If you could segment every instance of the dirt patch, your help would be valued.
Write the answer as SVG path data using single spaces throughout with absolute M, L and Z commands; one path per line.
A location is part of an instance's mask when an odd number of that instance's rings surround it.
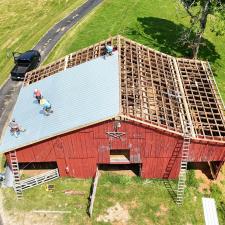
M 118 203 L 116 203 L 116 205 L 112 207 L 108 208 L 106 214 L 98 216 L 97 221 L 100 222 L 109 222 L 114 224 L 115 225 L 123 225 L 127 224 L 127 223 L 129 219 L 129 215 L 128 210 L 124 208 Z
M 155 223 L 150 220 L 152 219 L 146 218 L 144 220 L 145 224 L 151 225 L 155 225 Z
M 221 169 L 220 174 L 219 172 L 217 179 L 215 180 L 219 183 L 221 183 L 221 181 L 225 181 L 225 164 L 224 164 Z
M 204 193 L 209 193 L 210 191 L 210 186 L 212 182 L 212 180 L 208 179 L 208 178 L 204 173 L 203 174 L 201 170 L 196 170 L 195 173 L 196 178 L 199 180 L 201 180 L 201 182 L 199 184 L 199 189 L 198 187 L 199 192 Z
M 9 225 L 16 225 L 14 224 L 21 225 L 59 225 L 62 217 L 62 215 L 54 214 L 40 214 L 28 212 L 24 213 L 20 213 L 16 212 L 6 213 L 5 211 L 4 218 L 4 224 Z
M 129 205 L 130 206 L 126 206 L 127 208 L 132 209 L 138 208 L 139 206 L 138 202 L 134 200 L 132 200 Z
M 63 215 L 61 214 L 40 214 L 28 212 L 24 212 L 24 213 L 16 211 L 8 211 L 4 209 L 3 204 L 3 195 L 1 189 L 0 192 L 0 210 L 1 220 L 2 224 L 7 225 L 31 225 L 59 225 Z
M 224 197 L 225 193 L 225 163 L 221 169 L 221 172 L 219 173 L 217 178 L 216 181 L 213 182 L 217 182 L 216 183 L 219 187 L 223 194 Z
M 156 216 L 159 217 L 159 216 L 163 216 L 167 213 L 168 209 L 163 203 L 162 205 L 161 203 L 160 208 L 158 212 L 156 212 Z
M 210 193 L 210 186 L 213 184 L 217 184 L 220 188 L 222 192 L 223 190 L 225 194 L 225 192 L 223 183 L 225 180 L 225 164 L 221 169 L 220 173 L 219 173 L 217 178 L 216 180 L 212 180 L 208 179 L 208 177 L 200 170 L 196 170 L 195 173 L 197 179 L 201 181 L 199 185 L 199 191 L 202 193 Z

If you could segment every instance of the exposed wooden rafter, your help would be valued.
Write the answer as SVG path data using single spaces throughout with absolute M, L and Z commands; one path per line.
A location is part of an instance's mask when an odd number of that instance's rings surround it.
M 103 41 L 84 49 L 80 50 L 39 69 L 37 69 L 26 74 L 24 85 L 28 85 L 65 69 L 73 67 L 80 64 L 104 55 L 105 43 L 112 45 L 119 52 L 120 78 L 120 114 L 173 132 L 183 135 L 184 117 L 190 123 L 192 138 L 196 138 L 220 141 L 225 141 L 225 129 L 224 106 L 217 87 L 209 63 L 201 61 L 186 59 L 177 59 L 173 57 L 157 51 L 118 35 Z

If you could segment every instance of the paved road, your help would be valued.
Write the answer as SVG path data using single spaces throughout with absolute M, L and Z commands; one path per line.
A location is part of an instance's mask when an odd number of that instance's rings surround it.
M 59 22 L 46 33 L 46 34 L 39 42 L 34 48 L 34 49 L 39 50 L 42 56 L 42 60 L 44 60 L 49 53 L 64 34 L 72 27 L 83 17 L 89 12 L 96 6 L 104 0 L 89 0 L 85 3 L 79 8 L 75 10 L 69 15 L 65 18 Z
M 42 61 L 45 59 L 63 35 L 72 27 L 83 17 L 89 12 L 104 0 L 87 0 L 82 6 L 72 12 L 72 13 L 56 24 L 47 32 L 34 48 L 35 49 L 40 51 L 42 57 Z M 12 109 L 15 104 L 19 91 L 23 82 L 13 81 L 9 78 L 4 85 L 0 90 L 0 137 L 1 137 L 3 129 L 5 125 L 9 115 Z

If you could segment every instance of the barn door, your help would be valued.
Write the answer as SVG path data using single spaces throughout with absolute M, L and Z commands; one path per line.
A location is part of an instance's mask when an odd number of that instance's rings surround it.
M 99 145 L 98 152 L 98 163 L 107 164 L 105 163 L 110 163 L 110 151 L 109 146 L 107 146 L 101 145 L 100 147 Z
M 141 163 L 141 147 L 139 146 L 133 146 L 130 151 L 130 162 L 133 163 Z

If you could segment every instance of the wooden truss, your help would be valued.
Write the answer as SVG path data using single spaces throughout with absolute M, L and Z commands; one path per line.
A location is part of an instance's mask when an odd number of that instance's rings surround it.
M 182 135 L 184 132 L 184 121 L 186 120 L 193 128 L 192 137 L 220 140 L 225 140 L 225 128 L 224 107 L 217 88 L 212 72 L 208 63 L 202 61 L 186 59 L 178 59 L 154 50 L 125 38 L 120 36 L 116 36 L 71 54 L 53 63 L 36 70 L 27 73 L 25 78 L 24 85 L 28 85 L 49 76 L 56 74 L 56 73 L 104 55 L 105 44 L 109 44 L 113 46 L 114 50 L 118 50 L 119 55 L 120 71 L 121 113 L 126 116 L 175 132 Z

